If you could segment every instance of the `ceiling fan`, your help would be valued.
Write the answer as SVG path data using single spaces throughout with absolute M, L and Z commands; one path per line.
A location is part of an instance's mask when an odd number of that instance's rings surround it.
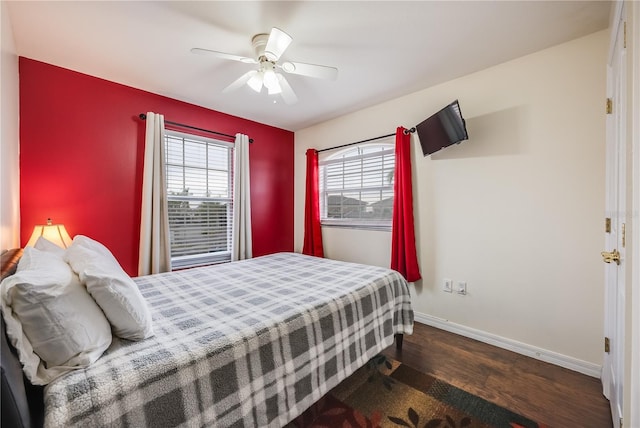
M 257 69 L 249 71 L 241 76 L 224 89 L 223 94 L 235 90 L 246 84 L 260 94 L 264 86 L 270 95 L 280 94 L 286 104 L 295 104 L 298 99 L 285 77 L 280 71 L 287 73 L 323 79 L 336 80 L 338 71 L 335 67 L 288 61 L 279 63 L 280 58 L 292 41 L 292 37 L 274 26 L 269 34 L 260 33 L 252 37 L 252 42 L 255 58 L 246 57 L 202 48 L 192 48 L 191 52 L 196 54 L 211 55 L 224 59 L 238 61 L 249 64 L 258 65 Z

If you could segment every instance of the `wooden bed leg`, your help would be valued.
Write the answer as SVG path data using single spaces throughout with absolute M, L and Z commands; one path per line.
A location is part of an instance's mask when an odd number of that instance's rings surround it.
M 395 334 L 396 348 L 398 350 L 402 350 L 403 338 L 403 334 Z

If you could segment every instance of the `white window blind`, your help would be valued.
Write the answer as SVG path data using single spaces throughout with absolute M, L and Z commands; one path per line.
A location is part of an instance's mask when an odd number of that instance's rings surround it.
M 376 144 L 364 144 L 352 147 L 319 161 L 321 224 L 329 226 L 336 226 L 390 230 L 391 226 L 393 203 L 393 184 L 395 160 L 394 145 L 390 141 Z
M 233 215 L 232 182 L 233 145 L 223 141 L 172 131 L 166 131 L 166 171 L 172 267 L 177 268 L 189 267 L 231 260 L 231 232 Z

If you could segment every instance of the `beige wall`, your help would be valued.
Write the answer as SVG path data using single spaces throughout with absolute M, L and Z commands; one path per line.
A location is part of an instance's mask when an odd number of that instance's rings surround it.
M 322 148 L 394 132 L 397 125 L 412 126 L 458 97 L 471 139 L 424 159 L 416 135 L 413 139 L 415 213 L 418 251 L 423 279 L 415 284 L 414 310 L 427 315 L 592 364 L 602 364 L 603 310 L 603 271 L 599 254 L 603 245 L 605 122 L 603 111 L 608 31 L 603 31 L 312 127 L 296 132 L 295 248 L 298 252 L 302 247 L 305 169 L 304 152 L 308 147 Z M 390 233 L 322 228 L 327 257 L 389 266 Z M 446 293 L 440 290 L 443 277 L 468 282 L 468 296 Z
M 1 72 L 0 89 L 1 108 L 0 117 L 0 246 L 0 250 L 19 246 L 19 122 L 19 109 L 18 60 L 15 49 L 13 35 L 6 2 L 0 2 L 1 36 L 0 68 Z

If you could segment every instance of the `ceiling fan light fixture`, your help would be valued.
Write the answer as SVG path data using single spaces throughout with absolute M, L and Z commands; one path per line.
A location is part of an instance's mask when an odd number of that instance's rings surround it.
M 256 73 L 247 81 L 247 84 L 250 88 L 259 93 L 261 92 L 263 84 L 264 76 L 264 72 L 260 71 Z
M 264 71 L 264 80 L 263 82 L 266 87 L 271 90 L 275 90 L 280 87 L 277 77 L 275 73 L 272 69 L 271 69 Z

